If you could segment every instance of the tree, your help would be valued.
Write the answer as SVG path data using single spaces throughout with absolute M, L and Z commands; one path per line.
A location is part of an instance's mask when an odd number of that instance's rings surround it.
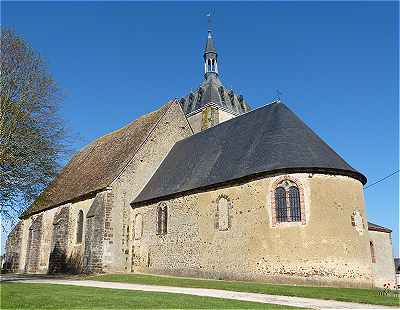
M 49 73 L 45 64 L 41 58 L 29 45 L 24 39 L 7 29 L 1 29 L 0 52 L 0 147 L 0 211 L 4 221 L 15 219 L 26 207 L 30 205 L 42 190 L 48 185 L 58 172 L 59 166 L 58 161 L 67 149 L 67 137 L 64 124 L 59 115 L 59 108 L 61 101 L 60 90 Z

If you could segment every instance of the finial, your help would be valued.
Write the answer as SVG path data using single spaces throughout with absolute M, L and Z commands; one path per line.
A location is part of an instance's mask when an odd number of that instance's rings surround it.
M 212 26 L 211 13 L 209 13 L 206 15 L 208 19 L 208 31 L 209 35 L 211 34 L 212 30 Z

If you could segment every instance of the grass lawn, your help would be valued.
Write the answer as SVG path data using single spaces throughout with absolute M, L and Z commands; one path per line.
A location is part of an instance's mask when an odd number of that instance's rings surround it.
M 342 301 L 392 306 L 399 306 L 399 296 L 388 296 L 380 295 L 378 290 L 372 289 L 341 288 L 321 287 L 294 286 L 286 285 L 277 285 L 265 283 L 235 281 L 207 280 L 187 278 L 171 277 L 136 274 L 120 274 L 116 275 L 108 274 L 88 277 L 87 279 L 103 281 L 159 285 L 168 286 L 185 287 L 202 288 L 219 289 L 243 292 L 262 293 L 266 294 L 303 297 Z
M 1 285 L 1 309 L 133 309 L 138 308 L 165 309 L 169 308 L 190 309 L 224 309 L 286 309 L 290 307 L 283 306 L 215 298 L 178 294 L 135 291 L 101 288 L 81 287 L 76 286 L 45 284 L 36 284 L 3 282 Z

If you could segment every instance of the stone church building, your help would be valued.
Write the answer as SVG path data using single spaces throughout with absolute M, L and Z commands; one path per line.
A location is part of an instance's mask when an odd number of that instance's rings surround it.
M 6 246 L 6 267 L 9 271 L 32 273 L 129 273 L 134 272 L 179 275 L 224 279 L 254 280 L 281 283 L 302 283 L 322 285 L 362 287 L 382 286 L 386 282 L 394 283 L 394 267 L 391 242 L 391 230 L 368 222 L 365 206 L 363 188 L 367 178 L 347 163 L 282 102 L 278 101 L 253 110 L 243 97 L 224 86 L 219 78 L 218 55 L 209 29 L 204 56 L 204 80 L 196 90 L 179 100 L 172 100 L 155 111 L 141 117 L 122 128 L 97 139 L 78 152 L 32 205 L 21 216 L 19 222 L 9 235 Z

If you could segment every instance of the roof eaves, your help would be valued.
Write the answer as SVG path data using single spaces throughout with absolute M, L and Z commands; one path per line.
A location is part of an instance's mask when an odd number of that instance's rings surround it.
M 371 222 L 368 222 L 368 230 L 371 231 L 376 231 L 380 232 L 391 233 L 392 231 L 391 229 L 375 224 Z
M 188 117 L 189 117 L 200 112 L 205 108 L 209 106 L 213 106 L 218 108 L 224 111 L 232 114 L 236 116 L 238 116 L 244 114 L 244 113 L 241 114 L 237 112 L 226 108 L 218 104 L 211 101 L 210 102 L 203 106 L 185 115 Z M 249 110 L 248 112 L 250 112 Z M 246 111 L 245 113 L 247 113 Z
M 45 208 L 35 211 L 27 213 L 26 213 L 29 209 L 29 208 L 22 213 L 19 217 L 19 219 L 25 219 L 36 214 L 61 206 L 66 204 L 88 199 L 95 197 L 97 193 L 105 191 L 109 188 L 107 187 L 102 187 L 91 192 L 60 203 L 53 205 L 51 205 Z
M 346 170 L 334 169 L 311 167 L 306 167 L 302 168 L 301 167 L 297 168 L 291 168 L 273 169 L 275 170 L 261 172 L 249 175 L 238 176 L 237 178 L 226 180 L 216 183 L 209 184 L 202 186 L 191 188 L 181 191 L 177 191 L 170 193 L 167 195 L 163 195 L 149 199 L 140 200 L 139 196 L 129 204 L 133 207 L 138 206 L 147 205 L 151 203 L 169 199 L 179 196 L 182 196 L 187 194 L 207 191 L 213 189 L 217 187 L 222 187 L 234 183 L 241 183 L 260 178 L 283 174 L 304 173 L 322 173 L 326 174 L 346 176 L 351 177 L 357 179 L 361 182 L 363 181 L 359 178 L 365 177 L 362 174 L 353 172 Z
M 137 149 L 124 167 L 122 167 L 117 176 L 112 179 L 113 180 L 106 183 L 108 184 L 102 184 L 99 188 L 92 191 L 58 203 L 48 205 L 47 207 L 41 208 L 38 210 L 30 210 L 35 202 L 22 213 L 19 217 L 21 220 L 28 217 L 59 206 L 72 202 L 79 201 L 85 198 L 86 199 L 91 197 L 97 193 L 106 189 L 117 179 L 119 178 L 126 168 L 131 162 L 137 153 L 147 141 L 151 133 L 152 133 L 171 106 L 176 100 L 170 100 L 164 105 L 160 109 L 166 107 L 164 112 L 160 115 L 159 119 L 155 123 L 155 124 L 151 129 L 144 140 Z M 111 135 L 121 130 L 130 125 L 130 124 L 127 125 L 112 132 L 104 135 L 96 139 L 84 147 L 78 152 L 75 154 L 67 165 L 68 166 L 71 162 L 80 152 L 93 145 L 97 141 L 109 135 Z

